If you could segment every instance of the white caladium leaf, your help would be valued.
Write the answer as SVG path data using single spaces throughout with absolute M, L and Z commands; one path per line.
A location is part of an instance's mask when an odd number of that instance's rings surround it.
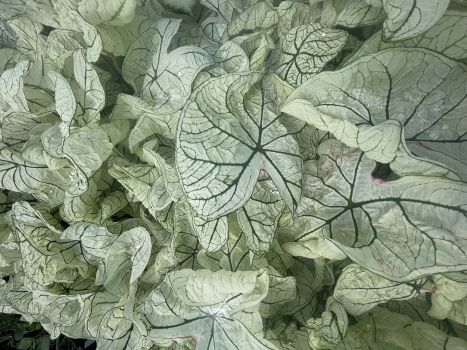
M 371 158 L 384 163 L 392 161 L 397 153 L 401 137 L 400 126 L 404 128 L 404 135 L 410 149 L 411 144 L 426 144 L 430 148 L 440 147 L 440 152 L 448 146 L 465 148 L 467 125 L 463 120 L 467 92 L 466 83 L 467 72 L 465 66 L 430 51 L 419 49 L 391 49 L 363 57 L 342 69 L 337 71 L 320 74 L 301 86 L 289 97 L 289 102 L 281 109 L 285 112 L 313 124 L 318 128 L 333 133 L 335 137 L 352 147 L 360 147 Z M 437 66 L 437 76 L 430 73 Z M 455 169 L 462 173 L 464 169 Z
M 129 47 L 122 66 L 122 75 L 126 82 L 134 88 L 136 96 L 141 96 L 144 78 L 151 65 L 154 52 L 161 52 L 161 50 L 167 50 L 171 39 L 175 35 L 178 28 L 176 24 L 166 28 L 167 30 L 161 33 L 151 20 L 147 20 L 142 22 L 139 28 L 137 37 Z
M 227 27 L 225 34 L 231 37 L 237 36 L 245 32 L 251 32 L 261 30 L 265 30 L 278 23 L 279 19 L 277 12 L 267 1 L 258 1 L 257 3 L 253 4 L 242 12 L 231 21 Z
M 109 170 L 112 177 L 113 177 L 125 187 L 129 193 L 136 201 L 140 201 L 149 212 L 154 216 L 156 211 L 162 210 L 170 204 L 171 199 L 166 187 L 163 176 L 159 170 L 152 166 L 140 164 L 129 164 L 125 166 L 114 163 Z
M 177 138 L 176 163 L 182 186 L 188 201 L 196 213 L 208 220 L 223 216 L 242 207 L 252 195 L 260 170 L 266 170 L 290 210 L 294 211 L 300 197 L 301 172 L 302 162 L 296 142 L 279 120 L 278 104 L 285 97 L 274 77 L 266 77 L 260 81 L 260 76 L 256 74 L 233 74 L 217 78 L 213 78 L 202 84 L 190 98 L 180 120 Z M 214 88 L 216 96 L 210 95 Z
M 180 25 L 180 20 L 170 20 L 162 19 L 156 23 L 156 35 L 153 39 L 157 44 L 150 68 L 143 82 L 142 95 L 146 101 L 156 105 L 160 113 L 170 113 L 178 110 L 183 107 L 191 92 L 191 84 L 200 71 L 213 63 L 211 56 L 202 48 L 194 46 L 186 46 L 177 48 L 168 54 L 169 43 L 178 30 Z
M 178 202 L 183 196 L 183 192 L 179 182 L 178 176 L 175 168 L 175 164 L 172 162 L 173 158 L 169 159 L 166 159 L 158 153 L 153 150 L 148 148 L 143 148 L 143 154 L 151 161 L 162 176 L 166 189 L 170 196 L 173 202 Z
M 4 116 L 1 122 L 1 137 L 4 144 L 10 147 L 11 150 L 17 151 L 21 151 L 21 156 L 27 161 L 43 163 L 37 158 L 29 157 L 28 151 L 32 151 L 34 141 L 31 140 L 31 136 L 35 134 L 38 127 L 38 125 L 51 123 L 55 123 L 57 118 L 54 115 L 46 113 L 45 115 L 38 116 L 29 112 L 12 112 Z
M 290 1 L 281 1 L 277 8 L 278 16 L 279 16 L 278 29 L 279 38 L 283 40 L 293 27 L 294 28 L 300 26 L 318 22 L 321 11 L 317 10 L 317 5 L 305 4 L 300 2 Z
M 107 228 L 91 223 L 82 222 L 82 223 L 75 224 L 70 226 L 64 230 L 60 237 L 61 239 L 73 241 L 79 241 L 79 245 L 73 247 L 80 254 L 82 254 L 86 262 L 97 267 L 100 262 L 104 260 L 111 246 L 118 237 L 118 236 L 110 232 Z
M 77 48 L 82 48 L 86 50 L 86 60 L 89 62 L 96 62 L 101 54 L 103 45 L 102 40 L 96 28 L 81 16 L 78 9 L 79 4 L 87 3 L 88 1 L 79 2 L 74 0 L 58 0 L 53 2 L 53 6 L 58 15 L 60 24 L 52 27 L 57 28 L 61 28 L 61 29 L 74 32 L 75 33 L 61 33 L 66 37 L 72 41 L 65 45 L 63 42 L 58 46 L 64 46 L 67 50 L 61 52 L 60 55 L 68 56 L 78 51 L 68 49 Z M 81 44 L 73 43 L 77 38 L 79 42 L 82 35 L 84 47 Z
M 348 325 L 348 320 L 346 312 L 343 306 L 338 303 L 333 297 L 329 297 L 326 303 L 326 310 L 322 313 L 321 318 L 312 318 L 307 322 L 307 326 L 310 330 L 308 343 L 314 348 L 321 349 L 321 348 L 332 347 L 340 343 L 346 334 Z
M 347 32 L 340 30 L 327 28 L 315 23 L 292 28 L 287 34 L 284 40 L 281 53 L 276 64 L 275 72 L 282 78 L 294 86 L 298 86 L 315 74 L 320 72 L 328 62 L 337 55 L 347 41 Z
M 446 10 L 449 4 L 449 0 L 426 0 L 422 2 L 411 0 L 406 1 L 402 0 L 382 0 L 383 6 L 387 16 L 383 28 L 384 35 L 386 40 L 398 41 L 414 37 L 420 35 L 431 27 L 439 20 Z
M 120 235 L 111 246 L 108 251 L 105 260 L 105 278 L 104 285 L 107 290 L 116 295 L 123 295 L 128 290 L 129 286 L 133 283 L 141 276 L 149 261 L 151 250 L 151 240 L 148 231 L 142 227 L 136 227 Z
M 0 48 L 0 71 L 2 72 L 15 67 L 16 63 L 20 62 L 21 60 L 21 56 L 22 56 L 20 52 L 14 49 L 6 47 L 2 47 L 4 48 Z
M 218 43 L 222 42 L 224 33 L 226 30 L 228 25 L 234 17 L 235 9 L 234 2 L 227 0 L 201 0 L 201 4 L 206 7 L 212 11 L 217 15 L 207 17 L 201 24 L 202 30 L 204 35 L 205 35 L 210 39 Z
M 82 17 L 94 25 L 104 24 L 111 26 L 121 26 L 131 22 L 134 17 L 137 0 L 121 0 L 104 3 L 94 0 L 88 0 L 78 2 L 78 10 Z
M 65 269 L 80 265 L 76 255 L 73 250 L 74 243 L 71 241 L 60 241 L 59 239 L 61 232 L 46 221 L 41 213 L 33 208 L 27 202 L 16 202 L 9 214 L 13 228 L 16 233 L 20 246 L 22 258 L 22 268 L 27 277 L 41 285 L 48 285 L 53 283 L 58 273 Z
M 138 309 L 144 316 L 150 327 L 148 337 L 157 341 L 165 340 L 170 343 L 179 341 L 181 336 L 189 343 L 199 349 L 213 349 L 217 348 L 230 349 L 246 348 L 263 349 L 276 349 L 273 345 L 263 338 L 261 321 L 257 309 L 261 300 L 267 295 L 268 278 L 266 271 L 224 272 L 181 270 L 181 271 L 169 273 L 159 288 L 153 291 Z
M 211 221 L 205 221 L 202 217 L 191 214 L 193 231 L 197 234 L 200 243 L 204 249 L 209 252 L 213 252 L 219 250 L 226 243 L 229 234 L 228 221 L 226 216 L 221 217 Z
M 66 192 L 67 198 L 72 198 L 84 194 L 89 188 L 90 178 L 95 174 L 110 155 L 113 148 L 110 137 L 106 128 L 97 126 L 93 127 L 89 126 L 85 126 L 81 128 L 75 128 L 71 129 L 68 137 L 64 137 L 58 125 L 43 132 L 41 138 L 45 153 L 52 158 L 49 160 L 59 168 L 62 167 L 56 163 L 66 160 L 71 164 L 73 171 L 68 175 L 71 183 Z M 87 157 L 81 157 L 84 153 Z
M 54 10 L 51 3 L 47 0 L 16 0 L 12 1 L 2 1 L 0 4 L 0 8 L 1 18 L 5 20 L 10 19 L 8 18 L 27 16 L 40 22 L 46 25 L 57 27 L 57 14 Z
M 284 204 L 277 190 L 271 180 L 260 180 L 257 183 L 251 197 L 237 213 L 238 223 L 245 235 L 248 247 L 255 252 L 265 252 L 269 251 L 278 224 L 279 218 L 284 208 Z
M 144 125 L 150 125 L 151 132 L 169 139 L 174 139 L 176 127 L 178 120 L 174 114 L 167 114 L 161 113 L 155 108 L 143 100 L 139 98 L 129 95 L 122 94 L 118 96 L 114 109 L 112 112 L 112 119 L 120 120 L 121 119 L 137 119 L 138 123 L 144 119 L 152 123 Z
M 10 149 L 4 144 L 0 143 L 0 188 L 6 189 L 11 191 L 28 193 L 36 196 L 41 199 L 48 201 L 52 205 L 56 205 L 62 203 L 66 187 L 67 180 L 58 171 L 53 171 L 46 166 L 33 163 L 22 158 L 20 154 Z
M 282 247 L 285 252 L 293 256 L 298 256 L 312 259 L 323 258 L 331 260 L 342 260 L 347 257 L 341 250 L 328 240 L 320 235 L 309 235 L 306 241 L 302 241 L 298 242 L 294 241 L 285 242 Z M 297 218 L 295 221 L 295 226 L 301 230 L 300 226 L 304 224 L 306 225 L 304 218 Z
M 74 76 L 79 87 L 80 91 L 75 93 L 78 98 L 78 113 L 76 116 L 83 124 L 94 123 L 100 119 L 100 112 L 103 108 L 105 104 L 105 93 L 100 81 L 97 73 L 92 66 L 86 59 L 80 51 L 78 51 L 73 55 L 74 61 Z
M 349 28 L 353 28 L 361 26 L 366 26 L 378 24 L 384 19 L 384 13 L 383 8 L 372 6 L 364 0 L 332 0 L 324 2 L 324 7 L 321 14 L 321 24 L 328 26 L 332 26 L 337 25 Z
M 111 53 L 115 56 L 125 56 L 129 48 L 139 35 L 138 32 L 143 21 L 147 20 L 147 14 L 142 15 L 136 15 L 131 22 L 122 26 L 114 26 L 106 24 L 100 25 L 97 28 L 99 34 L 102 39 L 104 50 Z
M 58 325 L 61 327 L 70 327 L 77 324 L 85 311 L 84 300 L 81 295 L 59 295 L 43 291 L 32 291 L 32 301 L 31 306 L 35 311 L 35 312 L 43 317 L 38 321 L 44 321 L 44 323 L 50 322 Z
M 198 253 L 197 258 L 201 267 L 214 271 L 222 270 L 233 271 L 246 271 L 252 269 L 252 261 L 251 263 L 252 254 L 246 244 L 245 236 L 238 225 L 235 215 L 230 215 L 227 217 L 228 221 L 229 229 L 227 240 L 220 251 L 210 252 L 203 249 Z
M 294 277 L 290 276 L 285 277 L 281 276 L 278 272 L 272 269 L 269 273 L 269 288 L 268 295 L 263 299 L 261 303 L 260 312 L 262 317 L 269 318 L 279 314 L 281 314 L 282 308 L 283 305 L 292 301 L 296 298 L 296 281 Z
M 349 326 L 346 336 L 341 343 L 335 349 L 342 350 L 353 348 L 357 348 L 369 349 L 374 348 L 389 349 L 393 348 L 408 349 L 413 349 L 422 348 L 440 350 L 444 349 L 455 350 L 460 350 L 467 346 L 467 342 L 459 338 L 446 334 L 430 324 L 413 320 L 407 316 L 389 311 L 383 308 L 378 307 L 363 315 L 357 324 Z
M 467 15 L 465 12 L 449 10 L 441 17 L 441 19 L 424 33 L 413 38 L 396 42 L 384 41 L 381 32 L 377 32 L 367 40 L 363 46 L 345 63 L 348 64 L 363 56 L 381 51 L 385 49 L 400 47 L 414 48 L 415 47 L 424 48 L 438 52 L 449 58 L 457 60 L 467 58 L 467 28 Z
M 56 72 L 50 72 L 49 75 L 52 81 L 55 91 L 55 107 L 58 114 L 59 114 L 62 121 L 60 128 L 63 137 L 69 136 L 69 131 L 72 124 L 73 120 L 76 110 L 76 101 L 71 87 L 67 80 L 60 74 Z
M 461 230 L 466 221 L 466 207 L 464 201 L 466 186 L 462 183 L 442 178 L 418 176 L 405 176 L 398 180 L 386 182 L 376 181 L 371 177 L 375 164 L 357 149 L 350 149 L 336 140 L 329 140 L 319 147 L 320 159 L 314 164 L 309 164 L 309 175 L 304 181 L 304 198 L 296 214 L 307 217 L 306 223 L 302 225 L 302 230 L 295 233 L 295 241 L 306 241 L 308 237 L 321 234 L 328 238 L 353 260 L 363 267 L 394 281 L 409 281 L 425 274 L 447 271 L 462 271 L 467 261 L 467 257 L 464 253 L 466 242 Z
M 414 298 L 419 294 L 418 290 L 424 284 L 423 280 L 399 283 L 387 279 L 369 271 L 356 264 L 350 264 L 342 272 L 336 284 L 333 295 L 336 300 L 343 305 L 347 312 L 355 316 L 363 314 L 379 304 L 384 303 L 390 300 L 401 300 Z
M 467 325 L 467 284 L 465 278 L 458 280 L 454 276 L 450 276 L 450 273 L 445 275 L 436 275 L 432 278 L 435 286 L 434 289 L 435 291 L 432 296 L 431 301 L 431 306 L 428 311 L 428 315 L 436 319 L 443 319 L 447 318 L 460 324 Z
M 13 28 L 9 25 L 7 21 L 0 19 L 0 45 L 6 47 L 15 48 L 16 46 L 17 39 L 16 34 Z
M 0 76 L 0 102 L 1 112 L 0 117 L 2 118 L 10 111 L 29 111 L 23 87 L 24 86 L 23 79 L 29 68 L 29 63 L 26 61 L 21 61 L 13 68 L 3 71 Z
M 217 76 L 220 75 L 232 73 L 236 73 L 248 71 L 250 66 L 250 60 L 247 54 L 240 45 L 232 41 L 227 41 L 216 51 L 213 58 L 216 64 L 208 71 L 212 74 Z

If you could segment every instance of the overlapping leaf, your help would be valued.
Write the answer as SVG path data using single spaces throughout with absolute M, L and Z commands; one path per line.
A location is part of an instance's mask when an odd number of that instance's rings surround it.
M 348 148 L 336 140 L 330 140 L 320 146 L 320 160 L 314 164 L 310 164 L 308 175 L 304 182 L 305 196 L 298 210 L 299 215 L 306 216 L 308 220 L 296 234 L 295 241 L 306 241 L 308 236 L 322 234 L 332 241 L 345 253 L 360 265 L 390 279 L 400 281 L 409 281 L 422 275 L 444 271 L 456 271 L 463 270 L 467 260 L 465 253 L 466 242 L 461 229 L 467 220 L 465 201 L 466 186 L 462 183 L 441 178 L 418 176 L 407 176 L 395 181 L 380 184 L 370 177 L 375 164 L 358 150 Z
M 233 74 L 219 78 L 213 78 L 202 85 L 189 100 L 180 120 L 177 142 L 177 168 L 187 200 L 196 212 L 207 219 L 214 219 L 240 208 L 251 196 L 260 171 L 264 170 L 268 173 L 288 207 L 294 211 L 300 197 L 301 167 L 302 161 L 295 141 L 280 123 L 277 100 L 284 99 L 283 92 L 277 88 L 273 77 L 258 82 L 260 77 L 256 74 Z M 210 91 L 215 91 L 216 95 L 211 96 Z

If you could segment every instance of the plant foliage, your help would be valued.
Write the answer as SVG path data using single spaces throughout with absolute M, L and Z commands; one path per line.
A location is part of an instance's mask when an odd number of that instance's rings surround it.
M 63 336 L 97 342 L 97 349 L 290 349 L 467 350 L 467 2 L 463 0 L 200 0 L 0 0 L 0 275 L 0 312 L 20 315 L 25 322 L 39 322 L 53 340 Z

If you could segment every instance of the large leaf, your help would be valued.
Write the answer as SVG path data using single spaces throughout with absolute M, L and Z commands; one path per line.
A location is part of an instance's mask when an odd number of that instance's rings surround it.
M 190 344 L 198 349 L 214 349 L 218 348 L 229 349 L 247 348 L 262 349 L 274 349 L 276 348 L 262 337 L 262 326 L 257 309 L 259 303 L 266 295 L 268 283 L 266 271 L 255 272 L 251 271 L 239 272 L 221 272 L 181 270 L 181 271 L 169 273 L 160 287 L 152 292 L 144 303 L 139 308 L 150 326 L 148 337 L 158 342 L 164 341 L 173 342 L 184 342 Z
M 399 147 L 401 135 L 400 128 L 404 128 L 404 135 L 409 147 L 415 152 L 424 147 L 443 154 L 450 158 L 452 154 L 465 153 L 467 145 L 466 137 L 467 125 L 464 120 L 464 110 L 467 102 L 466 67 L 463 65 L 427 50 L 419 49 L 391 49 L 363 57 L 342 69 L 334 72 L 327 72 L 313 78 L 301 86 L 290 96 L 289 101 L 282 110 L 310 123 L 323 130 L 332 132 L 335 137 L 352 147 L 360 147 L 370 158 L 386 163 L 394 159 Z M 462 176 L 465 172 L 464 164 L 458 161 L 456 171 Z M 449 166 L 457 163 L 448 161 Z M 443 161 L 438 157 L 433 157 L 438 161 Z
M 190 98 L 180 120 L 177 142 L 177 168 L 187 200 L 196 212 L 207 219 L 214 219 L 241 208 L 251 196 L 260 171 L 264 170 L 268 173 L 288 207 L 294 212 L 300 196 L 301 170 L 302 162 L 296 143 L 279 121 L 278 102 L 284 99 L 284 92 L 278 89 L 275 78 L 269 76 L 258 83 L 260 77 L 256 74 L 234 74 L 208 80 Z M 211 91 L 216 91 L 216 96 L 211 95 Z
M 305 241 L 311 236 L 321 234 L 328 238 L 352 259 L 367 269 L 395 281 L 410 281 L 422 275 L 446 271 L 457 271 L 465 269 L 467 256 L 464 252 L 467 243 L 462 229 L 467 219 L 467 210 L 464 199 L 467 185 L 454 181 L 436 177 L 414 176 L 405 176 L 398 180 L 381 183 L 372 179 L 371 174 L 374 168 L 374 163 L 358 150 L 348 148 L 336 140 L 331 140 L 322 144 L 319 150 L 320 160 L 309 165 L 309 174 L 304 181 L 304 198 L 299 207 L 297 214 L 308 218 L 295 235 L 296 242 Z
M 399 349 L 410 350 L 414 349 L 455 350 L 460 350 L 466 347 L 467 343 L 463 340 L 446 334 L 427 323 L 415 321 L 406 316 L 392 312 L 382 308 L 377 308 L 362 316 L 358 323 L 349 327 L 346 336 L 341 343 L 335 349 L 342 350 L 351 348 L 364 349 Z

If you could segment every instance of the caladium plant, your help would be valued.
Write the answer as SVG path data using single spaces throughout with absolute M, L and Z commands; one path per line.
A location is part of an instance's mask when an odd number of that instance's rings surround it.
M 21 315 L 25 322 L 39 322 L 54 340 L 60 336 L 97 341 L 97 349 L 402 349 L 467 350 L 467 2 L 463 0 L 291 0 L 173 0 L 17 0 L 0 2 L 0 290 L 0 312 Z

